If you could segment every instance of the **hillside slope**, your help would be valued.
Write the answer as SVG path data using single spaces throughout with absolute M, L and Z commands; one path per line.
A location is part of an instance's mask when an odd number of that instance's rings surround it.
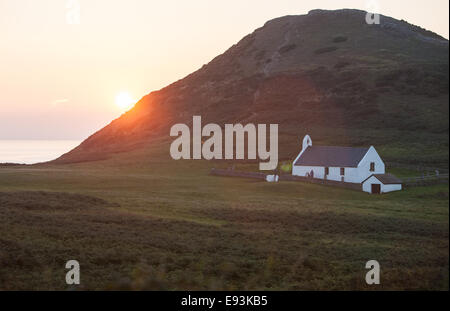
M 356 10 L 342 10 L 332 11 L 314 10 L 305 15 L 281 17 L 268 22 L 196 72 L 160 90 L 144 96 L 132 110 L 90 137 L 77 148 L 55 161 L 57 163 L 69 163 L 105 159 L 114 153 L 144 148 L 154 141 L 169 138 L 169 128 L 177 122 L 191 124 L 193 115 L 201 115 L 204 123 L 278 123 L 280 127 L 280 159 L 292 159 L 298 151 L 300 139 L 307 133 L 312 135 L 314 143 L 323 144 L 361 146 L 375 145 L 386 160 L 406 163 L 448 166 L 448 109 L 449 57 L 448 40 L 409 23 L 382 16 L 380 25 L 365 24 L 365 12 Z

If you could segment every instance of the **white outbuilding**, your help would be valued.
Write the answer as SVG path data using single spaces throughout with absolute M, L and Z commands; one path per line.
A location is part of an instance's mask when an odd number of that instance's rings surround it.
M 391 174 L 373 174 L 362 182 L 362 188 L 364 192 L 375 194 L 387 193 L 389 192 L 402 190 L 402 181 L 393 175 Z
M 381 158 L 373 146 L 365 148 L 330 146 L 313 146 L 310 135 L 306 135 L 303 140 L 302 149 L 293 163 L 292 174 L 298 176 L 342 182 L 347 183 L 361 184 L 365 181 L 365 187 L 369 187 L 371 191 L 366 192 L 374 193 L 369 185 L 374 184 L 374 190 L 377 190 L 377 184 L 381 185 L 379 193 L 401 190 L 401 183 L 395 176 L 391 175 L 385 178 L 385 165 Z M 395 179 L 396 183 L 391 183 Z M 378 182 L 373 181 L 377 178 Z M 398 186 L 399 181 L 400 183 L 400 189 Z M 384 179 L 384 183 L 380 182 Z

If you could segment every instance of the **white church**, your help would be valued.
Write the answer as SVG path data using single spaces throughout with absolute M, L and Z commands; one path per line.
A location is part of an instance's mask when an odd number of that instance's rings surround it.
M 385 165 L 381 158 L 373 146 L 366 148 L 343 147 L 329 146 L 313 146 L 310 136 L 306 135 L 303 140 L 302 149 L 293 163 L 292 170 L 293 175 L 298 176 L 329 180 L 350 183 L 361 184 L 363 192 L 378 194 L 401 190 L 403 182 L 393 175 L 385 173 Z

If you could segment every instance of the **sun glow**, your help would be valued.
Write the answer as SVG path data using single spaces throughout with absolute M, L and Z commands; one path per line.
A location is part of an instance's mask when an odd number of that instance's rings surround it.
M 129 93 L 125 92 L 120 92 L 116 97 L 115 102 L 118 107 L 123 110 L 128 110 L 132 108 L 135 104 L 137 102 L 133 99 L 132 98 Z

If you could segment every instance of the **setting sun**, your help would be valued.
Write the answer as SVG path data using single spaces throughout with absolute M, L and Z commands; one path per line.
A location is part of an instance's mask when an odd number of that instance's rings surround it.
M 135 100 L 131 98 L 130 94 L 126 92 L 120 92 L 116 97 L 115 102 L 118 107 L 123 110 L 127 110 L 131 109 L 134 105 L 136 101 Z

